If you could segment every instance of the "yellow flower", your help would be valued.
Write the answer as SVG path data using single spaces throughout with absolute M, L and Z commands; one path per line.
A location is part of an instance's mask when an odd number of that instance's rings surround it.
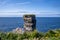
M 49 37 L 44 37 L 47 38 Z
M 60 34 L 55 34 L 56 37 L 60 36 L 58 35 Z
M 59 35 L 60 37 L 60 34 Z
M 11 33 L 6 33 L 9 35 Z

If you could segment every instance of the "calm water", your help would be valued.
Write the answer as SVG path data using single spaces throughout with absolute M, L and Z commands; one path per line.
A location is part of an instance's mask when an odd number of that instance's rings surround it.
M 36 25 L 36 29 L 39 31 L 45 32 L 51 29 L 59 29 L 60 27 L 60 17 L 38 17 L 36 18 L 37 22 Z M 5 31 L 6 32 L 11 31 L 16 28 L 19 27 L 23 27 L 23 18 L 21 17 L 0 17 L 0 31 Z

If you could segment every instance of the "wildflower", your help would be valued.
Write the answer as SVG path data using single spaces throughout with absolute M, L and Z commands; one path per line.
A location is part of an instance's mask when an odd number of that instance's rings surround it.
M 58 35 L 60 34 L 55 34 L 56 37 L 60 36 Z
M 47 38 L 49 37 L 44 37 Z

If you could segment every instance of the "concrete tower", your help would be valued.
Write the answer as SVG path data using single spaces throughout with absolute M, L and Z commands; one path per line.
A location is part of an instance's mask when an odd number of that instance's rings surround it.
M 24 27 L 26 31 L 34 31 L 32 30 L 36 29 L 36 19 L 35 15 L 31 14 L 27 14 L 23 16 L 24 20 Z

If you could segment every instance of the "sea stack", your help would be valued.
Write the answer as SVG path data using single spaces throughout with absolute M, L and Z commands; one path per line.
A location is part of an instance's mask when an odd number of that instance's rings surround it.
M 36 16 L 33 14 L 27 14 L 23 16 L 24 20 L 24 27 L 26 31 L 34 31 L 36 28 Z

